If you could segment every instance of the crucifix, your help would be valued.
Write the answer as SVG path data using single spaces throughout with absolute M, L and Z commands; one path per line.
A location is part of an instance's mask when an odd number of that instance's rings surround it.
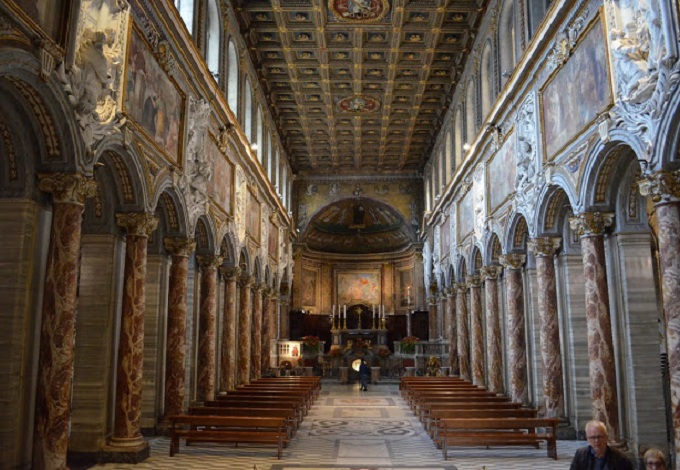
M 357 329 L 361 330 L 362 329 L 361 322 L 361 316 L 362 310 L 360 306 L 357 306 L 354 308 L 354 312 L 357 316 L 357 321 L 358 321 L 357 325 Z

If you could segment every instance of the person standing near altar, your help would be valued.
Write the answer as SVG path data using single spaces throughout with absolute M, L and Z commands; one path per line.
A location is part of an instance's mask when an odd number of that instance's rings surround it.
M 367 391 L 367 385 L 369 381 L 371 372 L 365 360 L 362 360 L 361 364 L 359 368 L 360 382 L 360 390 Z

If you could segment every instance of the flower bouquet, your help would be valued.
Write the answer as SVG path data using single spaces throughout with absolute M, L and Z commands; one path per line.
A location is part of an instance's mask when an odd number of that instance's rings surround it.
M 418 337 L 412 336 L 407 336 L 402 338 L 400 342 L 400 349 L 401 353 L 408 354 L 412 354 L 415 352 L 415 348 L 416 344 L 420 341 Z
M 311 353 L 317 353 L 320 345 L 320 341 L 318 337 L 309 335 L 310 336 L 305 336 L 301 338 L 303 351 Z

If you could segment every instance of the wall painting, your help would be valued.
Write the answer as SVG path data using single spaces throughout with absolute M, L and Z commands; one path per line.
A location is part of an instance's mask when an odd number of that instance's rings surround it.
M 380 274 L 377 272 L 337 272 L 337 291 L 338 305 L 351 305 L 359 303 L 370 305 L 381 305 L 380 296 L 381 291 L 380 286 Z
M 487 178 L 490 212 L 493 213 L 499 206 L 503 204 L 514 190 L 516 177 L 515 150 L 515 144 L 514 133 L 511 133 L 505 140 L 488 165 Z
M 248 190 L 248 198 L 246 214 L 246 227 L 247 233 L 259 246 L 260 242 L 261 204 L 253 194 Z
M 407 269 L 401 270 L 398 271 L 398 280 L 399 284 L 397 292 L 399 292 L 399 307 L 406 308 L 415 305 L 415 291 L 413 285 L 413 271 L 411 267 Z
M 65 26 L 70 15 L 70 8 L 75 2 L 64 0 L 16 0 L 16 2 L 27 14 L 31 19 L 37 23 L 40 27 L 54 42 L 63 46 L 65 45 L 66 33 L 67 31 Z
M 318 282 L 317 275 L 317 271 L 304 268 L 302 268 L 302 277 L 301 302 L 303 307 L 315 307 L 316 305 Z
M 213 171 L 213 175 L 209 189 L 210 195 L 227 214 L 233 214 L 232 203 L 232 194 L 234 183 L 234 172 L 232 163 L 219 150 L 215 142 L 211 139 L 208 144 L 207 149 L 207 157 Z
M 129 43 L 126 72 L 124 111 L 140 128 L 143 133 L 147 135 L 150 140 L 176 164 L 180 164 L 181 132 L 184 98 L 174 83 L 162 69 L 151 52 L 149 44 L 142 37 L 137 29 L 133 27 Z
M 602 23 L 598 18 L 585 33 L 568 60 L 550 79 L 540 92 L 544 146 L 546 158 L 551 160 L 578 136 L 582 130 L 592 124 L 598 115 L 613 104 L 610 86 L 609 63 L 607 55 L 605 33 Z
M 475 217 L 473 200 L 475 191 L 469 190 L 465 196 L 459 204 L 459 207 L 457 212 L 458 218 L 458 240 L 463 240 L 463 238 L 474 230 L 474 217 Z
M 276 261 L 278 261 L 279 257 L 279 227 L 270 221 L 269 223 L 268 238 L 268 252 L 270 257 Z

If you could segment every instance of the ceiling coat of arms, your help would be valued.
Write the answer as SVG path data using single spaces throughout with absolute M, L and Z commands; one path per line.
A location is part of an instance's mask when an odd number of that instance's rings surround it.
M 390 7 L 389 0 L 329 0 L 328 5 L 332 14 L 338 21 L 349 22 L 373 22 L 382 20 L 387 14 Z
M 358 113 L 366 113 L 376 111 L 380 106 L 380 102 L 370 97 L 354 96 L 355 97 L 350 97 L 339 100 L 337 104 L 338 108 L 341 112 Z

